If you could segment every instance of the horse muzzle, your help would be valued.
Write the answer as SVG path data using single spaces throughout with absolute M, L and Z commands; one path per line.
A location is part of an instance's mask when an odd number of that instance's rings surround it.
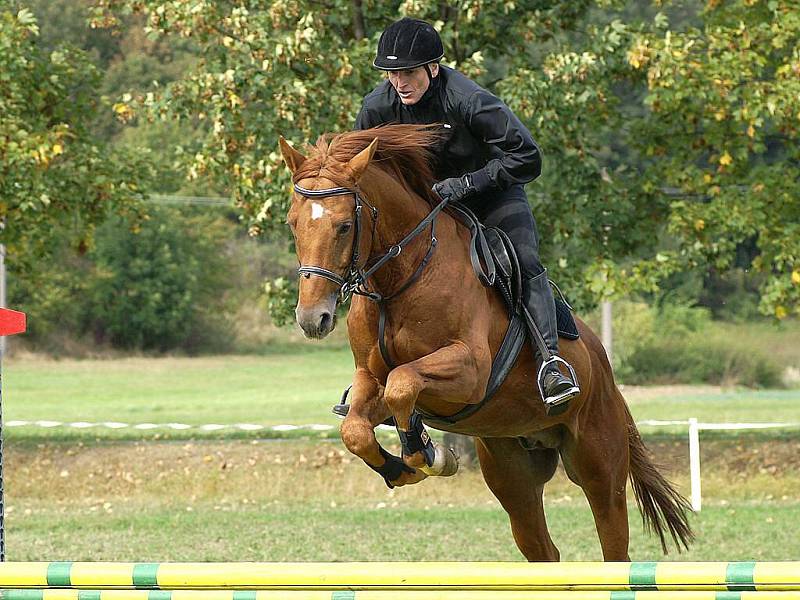
M 336 296 L 332 296 L 329 300 L 321 302 L 310 308 L 304 307 L 298 304 L 295 313 L 297 322 L 306 337 L 310 339 L 323 339 L 334 330 L 336 323 Z

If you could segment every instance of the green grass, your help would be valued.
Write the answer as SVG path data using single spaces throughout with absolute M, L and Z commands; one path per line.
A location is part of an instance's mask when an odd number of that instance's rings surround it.
M 519 560 L 505 513 L 486 488 L 477 470 L 464 470 L 455 477 L 388 491 L 378 476 L 342 449 L 339 441 L 182 441 L 200 433 L 96 429 L 7 428 L 6 464 L 7 550 L 9 560 L 241 561 L 246 560 Z M 52 361 L 35 358 L 8 360 L 3 365 L 4 420 L 108 421 L 169 423 L 274 424 L 338 423 L 329 411 L 352 376 L 352 357 L 341 345 L 309 345 L 260 356 Z M 800 517 L 797 428 L 781 435 L 732 433 L 726 441 L 702 434 L 704 510 L 692 519 L 698 538 L 688 553 L 670 555 L 675 560 L 782 560 L 800 557 L 797 527 Z M 635 419 L 800 422 L 800 390 L 725 390 L 709 386 L 625 387 Z M 582 493 L 559 472 L 547 489 L 546 506 L 551 533 L 565 560 L 597 560 L 601 555 L 590 512 Z M 688 493 L 685 445 L 682 440 L 652 443 L 660 461 L 670 465 L 679 490 Z M 631 557 L 640 561 L 661 558 L 658 542 L 642 532 L 636 507 L 630 502 Z M 265 432 L 203 434 L 203 437 L 261 437 Z M 645 428 L 646 432 L 684 433 L 685 426 L 666 430 Z M 394 434 L 383 442 L 396 453 Z M 118 438 L 142 438 L 147 441 L 121 443 Z M 153 441 L 167 436 L 181 443 Z
M 350 350 L 339 347 L 310 346 L 303 353 L 296 350 L 262 356 L 227 356 L 196 358 L 131 358 L 108 360 L 47 360 L 37 359 L 5 361 L 3 376 L 4 420 L 38 421 L 36 420 L 142 423 L 230 424 L 251 423 L 263 425 L 316 423 L 335 425 L 338 421 L 329 411 L 351 380 L 353 368 Z M 677 386 L 646 388 L 628 386 L 624 390 L 636 419 L 682 420 L 691 417 L 713 422 L 758 422 L 763 421 L 800 422 L 800 390 L 724 390 L 709 386 Z M 12 439 L 121 439 L 158 438 L 185 439 L 197 436 L 235 438 L 264 437 L 265 431 L 201 433 L 197 431 L 133 430 L 19 427 L 6 429 Z M 277 437 L 307 436 L 309 431 L 268 434 Z M 684 432 L 686 427 L 674 427 L 672 433 Z M 323 438 L 337 433 L 312 434 Z M 645 428 L 648 433 L 665 430 Z
M 112 360 L 17 361 L 6 364 L 3 375 L 5 414 L 6 420 L 117 421 L 132 423 L 151 422 L 157 423 L 180 422 L 190 424 L 213 423 L 255 423 L 264 424 L 332 422 L 329 411 L 351 379 L 353 368 L 352 356 L 348 349 L 327 349 L 263 356 L 224 356 L 205 358 L 132 358 Z
M 662 388 L 639 388 L 623 389 L 636 420 L 687 420 L 693 416 L 701 422 L 716 423 L 756 423 L 767 422 L 800 424 L 800 390 L 763 390 L 737 389 L 727 390 L 709 386 L 670 386 Z M 686 426 L 667 428 L 643 426 L 641 431 L 649 433 L 671 431 L 686 431 Z M 715 432 L 716 435 L 725 435 L 725 432 Z M 792 431 L 797 431 L 797 427 L 792 427 Z
M 800 422 L 800 390 L 750 390 L 746 389 L 722 390 L 710 386 L 705 389 L 670 392 L 666 390 L 657 396 L 641 400 L 635 397 L 630 403 L 636 418 L 659 419 L 685 419 L 692 417 L 709 422 L 758 422 L 762 421 L 783 422 Z
M 505 513 L 497 506 L 478 507 L 392 508 L 331 507 L 322 503 L 287 503 L 282 505 L 221 507 L 205 502 L 167 508 L 152 505 L 114 507 L 110 514 L 100 507 L 92 514 L 64 511 L 57 506 L 36 507 L 29 515 L 13 515 L 8 521 L 7 559 L 12 560 L 218 561 L 262 561 L 523 560 L 514 545 Z M 800 504 L 771 503 L 756 505 L 735 502 L 724 507 L 708 507 L 692 519 L 698 539 L 688 552 L 669 554 L 669 560 L 783 560 L 800 556 L 800 540 L 796 534 L 796 525 L 800 520 Z M 576 504 L 572 506 L 550 506 L 547 510 L 551 535 L 565 560 L 600 560 L 601 553 L 588 506 Z M 643 534 L 637 511 L 630 509 L 632 559 L 653 560 L 662 557 L 657 540 Z
M 462 469 L 455 477 L 429 480 L 406 488 L 387 490 L 380 478 L 336 443 L 295 441 L 166 443 L 151 442 L 87 445 L 63 443 L 24 447 L 9 443 L 6 475 L 7 549 L 9 560 L 234 561 L 457 560 L 522 560 L 512 541 L 507 516 L 485 486 L 478 469 Z M 797 524 L 800 520 L 800 477 L 796 465 L 797 442 L 765 443 L 749 446 L 727 441 L 704 445 L 704 508 L 691 518 L 698 539 L 687 553 L 669 555 L 670 560 L 783 560 L 800 557 Z M 601 554 L 591 514 L 582 492 L 559 471 L 546 489 L 545 504 L 551 533 L 565 560 L 598 560 Z M 630 495 L 631 557 L 640 561 L 662 558 L 657 540 L 644 534 Z M 661 459 L 671 456 L 677 489 L 687 494 L 687 469 L 684 455 L 675 455 L 680 443 L 654 448 Z

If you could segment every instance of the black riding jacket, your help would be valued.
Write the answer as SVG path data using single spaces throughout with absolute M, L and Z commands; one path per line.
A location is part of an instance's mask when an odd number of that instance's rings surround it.
M 443 179 L 471 173 L 473 184 L 479 192 L 495 189 L 504 190 L 515 184 L 523 184 L 534 180 L 541 173 L 541 154 L 538 146 L 527 128 L 501 100 L 459 72 L 441 65 L 438 76 L 432 79 L 429 88 L 421 99 L 413 105 L 404 105 L 390 82 L 384 81 L 365 97 L 355 124 L 355 129 L 365 129 L 388 123 L 419 124 L 443 123 L 447 133 L 441 145 L 435 152 L 438 162 L 434 169 L 437 179 Z

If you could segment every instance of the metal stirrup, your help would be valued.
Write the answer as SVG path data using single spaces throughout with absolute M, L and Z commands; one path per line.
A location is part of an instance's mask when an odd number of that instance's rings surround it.
M 549 359 L 543 361 L 537 373 L 537 385 L 543 401 L 547 404 L 545 392 L 543 388 L 543 376 L 548 366 L 558 363 L 564 364 L 569 370 L 573 386 L 579 388 L 576 374 L 570 363 L 556 355 L 551 355 Z

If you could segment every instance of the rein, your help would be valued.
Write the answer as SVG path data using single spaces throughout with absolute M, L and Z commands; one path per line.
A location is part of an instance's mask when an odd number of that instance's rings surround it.
M 295 184 L 294 191 L 307 198 L 315 198 L 354 194 L 355 229 L 350 264 L 345 275 L 340 275 L 328 269 L 315 265 L 301 265 L 298 269 L 298 275 L 307 277 L 316 276 L 329 280 L 339 287 L 338 302 L 344 302 L 353 294 L 364 296 L 378 304 L 379 309 L 378 338 L 380 351 L 384 361 L 390 369 L 396 366 L 389 356 L 385 341 L 386 303 L 406 290 L 417 281 L 432 257 L 438 243 L 435 233 L 435 221 L 439 214 L 448 204 L 448 200 L 443 200 L 410 232 L 398 242 L 390 247 L 386 253 L 374 260 L 369 258 L 363 267 L 359 267 L 363 204 L 369 207 L 372 219 L 372 242 L 374 239 L 378 216 L 378 210 L 366 201 L 358 190 L 340 187 L 317 190 L 310 190 Z M 430 245 L 427 252 L 413 273 L 398 290 L 388 296 L 384 296 L 367 288 L 367 283 L 370 277 L 391 260 L 401 254 L 404 248 L 429 225 L 431 230 Z

